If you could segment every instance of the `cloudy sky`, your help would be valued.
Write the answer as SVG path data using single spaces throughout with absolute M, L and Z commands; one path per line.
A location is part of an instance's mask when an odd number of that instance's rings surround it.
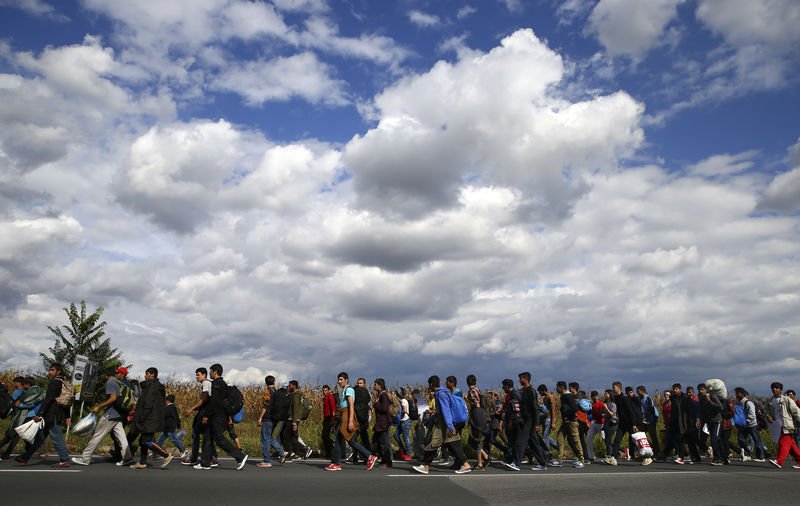
M 800 388 L 800 75 L 800 3 L 793 0 L 340 0 L 80 0 L 0 0 L 0 368 L 39 368 L 38 353 L 53 344 L 47 325 L 66 323 L 62 307 L 81 300 L 104 306 L 109 335 L 139 375 L 150 365 L 183 378 L 219 360 L 236 382 L 259 381 L 266 374 L 331 383 L 339 370 L 399 383 L 421 383 L 430 374 L 477 374 L 483 385 L 531 369 L 536 381 L 575 380 L 599 389 L 615 379 L 654 386 L 718 377 L 762 391 L 773 378 Z

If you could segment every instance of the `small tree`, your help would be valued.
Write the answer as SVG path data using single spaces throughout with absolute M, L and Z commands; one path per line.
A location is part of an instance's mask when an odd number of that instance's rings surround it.
M 71 377 L 76 355 L 83 355 L 98 362 L 101 374 L 107 367 L 118 367 L 123 365 L 122 355 L 117 349 L 112 347 L 110 338 L 104 339 L 106 322 L 100 320 L 104 309 L 101 305 L 91 315 L 87 316 L 86 303 L 82 299 L 80 313 L 75 304 L 71 303 L 69 308 L 63 308 L 69 320 L 69 325 L 58 327 L 47 326 L 49 330 L 57 337 L 54 346 L 48 349 L 49 354 L 41 353 L 40 357 L 46 370 L 52 362 L 63 364 L 65 376 Z M 104 390 L 104 383 L 99 380 L 97 393 L 101 394 Z

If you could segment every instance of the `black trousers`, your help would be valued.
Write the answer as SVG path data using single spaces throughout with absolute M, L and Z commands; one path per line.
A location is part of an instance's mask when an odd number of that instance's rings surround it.
M 300 444 L 298 437 L 299 435 L 299 430 L 294 432 L 292 424 L 289 420 L 282 424 L 281 443 L 285 451 L 296 454 L 304 458 L 307 449 L 304 445 Z
M 331 418 L 323 419 L 321 434 L 321 438 L 323 447 L 324 458 L 330 458 L 332 454 L 333 442 L 332 438 L 332 434 L 334 429 L 335 420 L 332 416 Z
M 356 413 L 356 418 L 359 424 L 359 429 L 356 435 L 361 445 L 371 454 L 373 453 L 371 448 L 369 434 L 369 420 L 368 413 L 361 413 L 363 414 Z M 354 452 L 353 457 L 353 462 L 358 462 L 358 452 Z
M 223 415 L 218 415 L 209 419 L 207 424 L 203 425 L 203 438 L 201 458 L 201 464 L 205 467 L 210 466 L 212 447 L 214 443 L 237 461 L 240 462 L 245 456 L 242 450 L 238 449 L 230 439 L 225 436 L 227 421 L 227 416 Z
M 392 465 L 392 451 L 390 443 L 390 436 L 389 438 L 390 429 L 383 431 L 373 431 L 372 442 L 372 453 L 380 458 L 380 463 L 390 466 Z

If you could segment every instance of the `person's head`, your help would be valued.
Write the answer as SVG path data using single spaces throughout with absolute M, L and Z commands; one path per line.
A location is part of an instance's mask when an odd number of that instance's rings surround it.
M 112 367 L 108 367 L 105 371 L 105 375 L 107 379 L 108 379 L 112 378 L 116 376 L 116 368 Z
M 382 378 L 376 378 L 374 381 L 374 389 L 378 392 L 382 392 L 386 390 L 385 380 Z
M 742 387 L 736 387 L 734 390 L 737 400 L 741 400 L 747 397 L 749 395 L 748 394 L 747 390 Z
M 527 372 L 522 372 L 518 374 L 519 381 L 522 386 L 525 387 L 530 386 L 531 376 L 530 372 L 525 371 Z
M 609 401 L 611 400 L 614 394 L 614 392 L 612 389 L 608 389 L 604 391 L 604 401 L 608 402 Z
M 794 390 L 793 390 L 790 389 L 786 391 L 786 396 L 793 400 L 797 399 L 796 398 L 796 395 Z
M 556 391 L 560 394 L 564 394 L 567 390 L 567 383 L 564 381 L 558 381 L 556 385 Z
M 202 382 L 206 380 L 208 375 L 208 370 L 204 367 L 200 367 L 196 369 L 196 379 L 198 382 Z
M 578 392 L 579 388 L 579 383 L 575 382 L 570 382 L 568 386 L 569 391 L 573 394 L 575 394 Z
M 537 388 L 539 395 L 544 395 L 548 393 L 546 385 L 542 384 L 540 384 Z
M 646 386 L 640 385 L 636 387 L 637 394 L 641 397 L 643 397 L 647 395 L 647 391 L 645 387 Z
M 672 389 L 673 395 L 681 395 L 682 391 L 682 387 L 680 383 L 676 383 L 672 385 Z
M 20 376 L 16 376 L 12 381 L 13 385 L 15 389 L 19 389 L 23 388 L 24 377 Z
M 150 367 L 146 369 L 145 374 L 145 379 L 148 380 L 153 380 L 158 378 L 158 372 L 157 368 L 153 367 Z
M 446 379 L 446 387 L 451 391 L 455 389 L 457 385 L 457 380 L 455 376 L 448 376 Z
M 783 384 L 779 382 L 773 382 L 770 387 L 773 393 L 773 396 L 778 397 L 782 394 L 783 386 Z
M 626 386 L 625 389 L 625 393 L 628 397 L 632 397 L 635 395 L 634 392 L 633 388 L 630 386 Z
M 323 395 L 326 396 L 329 394 L 330 394 L 330 389 L 329 385 L 325 384 L 327 385 L 323 385 L 322 390 Z
M 697 385 L 697 391 L 699 396 L 706 396 L 708 392 L 708 388 L 705 384 L 701 383 Z
M 504 391 L 504 392 L 509 393 L 514 389 L 514 383 L 512 379 L 506 379 L 502 380 L 502 387 Z
M 366 388 L 366 382 L 365 378 L 358 378 L 357 381 L 357 386 L 361 387 Z
M 340 372 L 337 376 L 337 385 L 342 388 L 346 387 L 348 385 L 349 377 L 347 373 L 345 372 Z
M 395 395 L 399 398 L 401 399 L 406 398 L 407 392 L 405 388 L 401 387 L 399 389 L 395 391 Z
M 664 402 L 670 402 L 671 398 L 671 391 L 669 390 L 665 390 L 663 393 L 664 398 Z
M 35 385 L 36 385 L 36 381 L 34 377 L 30 376 L 26 376 L 23 381 L 23 387 L 27 389 Z
M 612 384 L 612 388 L 615 394 L 619 395 L 623 392 L 623 388 L 621 382 L 617 381 L 613 383 Z
M 126 367 L 118 367 L 116 370 L 116 378 L 122 381 L 126 379 L 128 374 L 128 371 Z
M 290 392 L 295 392 L 299 387 L 299 382 L 296 380 L 291 380 L 288 384 L 287 391 Z
M 265 378 L 265 385 L 269 387 L 270 386 L 274 386 L 275 384 L 275 377 L 272 375 L 267 375 Z
M 440 387 L 440 379 L 437 375 L 433 375 L 428 378 L 428 383 L 429 391 L 433 392 L 434 391 Z
M 468 387 L 472 387 L 476 386 L 477 380 L 475 374 L 471 374 L 466 377 L 466 383 Z
M 214 379 L 219 378 L 223 376 L 223 368 L 220 364 L 216 363 L 210 367 L 210 375 L 212 379 Z
M 591 401 L 594 403 L 598 402 L 599 398 L 599 394 L 597 391 L 593 391 L 590 393 Z
M 691 386 L 687 386 L 686 389 L 686 393 L 691 396 L 693 396 L 695 392 L 694 388 Z
M 174 394 L 170 394 L 166 396 L 165 399 L 168 404 L 176 402 L 175 401 L 175 396 Z
M 61 364 L 57 363 L 51 363 L 48 369 L 48 374 L 50 378 L 54 378 L 63 374 L 63 367 Z

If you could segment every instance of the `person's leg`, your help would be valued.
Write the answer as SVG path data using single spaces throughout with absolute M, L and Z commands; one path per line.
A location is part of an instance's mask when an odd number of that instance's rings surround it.
M 201 446 L 201 439 L 203 432 L 203 428 L 199 414 L 194 416 L 192 427 L 192 445 L 190 459 L 193 463 L 199 460 L 199 454 Z
M 713 462 L 723 462 L 728 456 L 724 453 L 724 449 L 722 443 L 722 420 L 718 421 L 712 421 L 708 423 L 708 426 L 710 434 L 711 445 L 713 452 Z
M 199 425 L 202 442 L 202 451 L 200 455 L 200 459 L 202 467 L 210 467 L 212 459 L 212 455 L 214 444 L 211 428 L 210 419 L 207 424 L 200 423 Z
M 579 431 L 580 431 L 578 422 L 568 422 L 568 440 L 576 458 L 579 462 L 583 462 L 584 458 L 584 454 L 581 446 Z
M 722 438 L 721 438 L 723 449 L 723 456 L 722 460 L 728 462 L 729 458 L 733 445 L 733 450 L 738 453 L 738 447 L 737 449 L 730 440 L 732 429 L 722 429 Z
M 51 428 L 50 426 L 49 434 L 52 442 L 57 452 L 60 462 L 68 462 L 70 459 L 68 450 L 61 430 L 61 426 L 59 423 L 55 423 Z
M 581 448 L 582 454 L 585 457 L 587 454 L 587 450 L 586 431 L 584 431 L 584 428 L 580 422 L 578 425 L 578 432 L 579 444 Z
M 620 446 L 626 430 L 619 426 L 617 428 L 612 447 L 610 455 L 612 457 L 615 459 L 619 456 L 619 452 Z
M 333 435 L 333 448 L 331 458 L 331 463 L 333 464 L 340 465 L 343 449 L 345 442 L 344 436 L 340 433 L 339 427 L 337 427 Z
M 459 469 L 466 464 L 467 460 L 465 454 L 464 454 L 462 441 L 460 440 L 445 444 L 449 449 L 450 453 L 454 456 L 455 460 L 455 464 Z
M 168 435 L 166 432 L 161 432 L 161 433 L 156 441 L 156 443 L 159 447 L 163 448 L 163 444 L 166 439 L 167 439 Z
M 687 433 L 685 439 L 689 452 L 693 461 L 700 461 L 700 450 L 698 436 L 698 431 L 690 429 Z
M 529 442 L 532 454 L 534 458 L 538 464 L 543 466 L 547 465 L 547 461 L 544 442 L 539 434 L 534 428 L 530 432 Z
M 271 428 L 265 420 L 262 420 L 260 435 L 260 443 L 262 454 L 262 461 L 266 463 L 271 463 L 271 458 L 270 456 L 271 452 L 271 447 L 270 443 L 271 439 Z
M 148 436 L 152 437 L 152 435 L 145 433 L 141 433 L 139 436 L 139 446 L 140 452 L 139 465 L 146 465 L 146 460 L 149 449 L 147 445 L 148 441 Z
M 91 458 L 96 449 L 109 432 L 113 429 L 115 422 L 110 421 L 106 416 L 101 416 L 97 422 L 92 436 L 84 449 L 80 458 L 84 463 L 91 463 Z
M 2 459 L 8 459 L 13 451 L 14 451 L 20 439 L 21 439 L 19 435 L 12 428 L 13 436 L 12 434 L 7 447 L 6 448 L 5 452 L 2 453 Z
M 764 445 L 760 437 L 760 432 L 758 426 L 747 428 L 748 433 L 753 440 L 754 448 L 756 455 L 758 459 L 765 459 Z
M 657 428 L 657 423 L 647 424 L 647 432 L 649 441 L 654 454 L 655 455 L 660 454 L 661 450 L 661 446 L 659 442 L 659 436 Z
M 225 437 L 225 433 L 227 420 L 225 416 L 218 416 L 211 420 L 211 429 L 213 441 L 223 450 L 236 460 L 237 462 L 241 462 L 245 455 L 242 450 L 237 448 L 231 440 Z
M 565 454 L 565 439 L 567 439 L 566 435 L 568 428 L 568 423 L 563 422 L 561 426 L 558 428 L 556 436 L 558 459 L 559 461 L 563 461 Z
M 111 430 L 111 434 L 120 442 L 120 460 L 124 462 L 132 459 L 132 455 L 127 439 L 123 423 L 119 421 L 113 423 Z
M 793 436 L 789 434 L 782 434 L 779 439 L 778 444 L 778 454 L 775 460 L 776 460 L 779 465 L 782 466 L 789 454 L 791 446 L 794 442 L 793 440 Z
M 357 420 L 359 424 L 360 443 L 367 451 L 371 455 L 372 451 L 369 440 L 369 419 L 367 415 L 357 416 Z
M 737 429 L 737 440 L 741 449 L 742 449 L 745 456 L 751 456 L 752 452 L 749 447 L 747 443 L 748 443 L 748 432 L 746 428 L 739 426 Z
M 613 451 L 615 438 L 616 436 L 617 428 L 616 424 L 611 426 L 604 426 L 605 442 L 604 440 L 606 448 L 605 453 L 606 458 L 612 457 L 616 458 Z
M 185 449 L 182 443 L 182 441 L 178 438 L 176 433 L 174 432 L 168 432 L 167 435 L 179 451 L 182 453 L 186 450 Z M 161 446 L 160 443 L 159 446 Z
M 323 454 L 325 458 L 330 458 L 331 450 L 331 445 L 332 443 L 330 438 L 331 434 L 332 426 L 332 421 L 331 417 L 326 419 L 323 419 L 321 433 L 321 438 L 322 444 Z
M 268 424 L 269 428 L 269 433 L 268 433 L 270 440 L 270 444 L 272 448 L 276 450 L 280 454 L 284 454 L 285 451 L 279 440 L 273 436 L 274 432 L 273 428 L 274 426 L 274 421 L 270 420 L 263 423 Z
M 37 434 L 32 443 L 26 445 L 26 449 L 20 457 L 21 461 L 27 462 L 30 458 L 44 443 L 49 433 L 49 426 L 45 425 L 45 427 L 37 432 Z
M 551 419 L 547 418 L 543 423 L 542 428 L 542 438 L 548 446 L 549 448 L 556 449 L 558 448 L 557 443 L 550 435 L 552 427 L 551 426 Z
M 532 424 L 530 420 L 524 420 L 522 424 L 517 426 L 517 431 L 514 438 L 514 444 L 512 452 L 513 463 L 518 466 L 520 466 L 530 438 L 530 433 L 532 429 Z
M 385 430 L 381 436 L 382 452 L 382 463 L 392 467 L 392 448 L 390 442 L 389 430 Z
M 590 426 L 589 431 L 586 438 L 586 455 L 587 459 L 591 460 L 595 460 L 594 443 L 595 437 L 600 433 L 602 429 L 602 425 L 592 422 Z

